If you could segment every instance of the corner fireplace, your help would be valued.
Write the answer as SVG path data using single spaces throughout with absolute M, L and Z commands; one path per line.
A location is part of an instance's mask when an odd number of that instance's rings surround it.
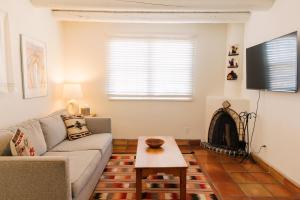
M 211 120 L 208 133 L 208 143 L 201 143 L 204 147 L 217 152 L 235 156 L 241 155 L 245 155 L 246 152 L 245 149 L 246 148 L 244 122 L 241 119 L 241 118 L 237 112 L 230 108 L 231 104 L 227 101 L 224 101 L 222 105 L 224 106 L 215 111 Z

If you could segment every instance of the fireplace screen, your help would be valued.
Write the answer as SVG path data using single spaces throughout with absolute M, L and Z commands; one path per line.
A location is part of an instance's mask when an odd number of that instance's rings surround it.
M 213 115 L 210 125 L 208 133 L 208 143 L 203 143 L 205 147 L 206 147 L 215 151 L 224 153 L 232 155 L 239 155 L 244 154 L 246 144 L 245 139 L 245 135 L 244 124 L 241 118 L 237 112 L 230 108 L 231 104 L 227 101 L 225 101 L 222 108 L 218 109 Z

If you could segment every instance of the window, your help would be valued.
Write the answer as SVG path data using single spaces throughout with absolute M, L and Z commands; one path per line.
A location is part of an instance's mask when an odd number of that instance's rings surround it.
M 107 88 L 108 94 L 111 99 L 170 99 L 187 100 L 192 98 L 192 76 L 193 54 L 193 39 L 179 39 L 157 38 L 131 38 L 117 37 L 115 38 L 111 38 L 108 44 L 108 83 Z

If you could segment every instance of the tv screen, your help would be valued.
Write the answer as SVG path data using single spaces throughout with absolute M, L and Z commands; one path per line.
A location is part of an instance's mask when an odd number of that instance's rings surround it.
M 247 82 L 246 80 L 247 89 L 262 89 L 272 91 L 292 92 L 296 92 L 298 88 L 297 73 L 298 64 L 297 59 L 298 55 L 297 50 L 298 42 L 297 35 L 297 31 L 289 34 L 252 47 L 246 49 L 246 58 L 247 70 L 246 74 Z

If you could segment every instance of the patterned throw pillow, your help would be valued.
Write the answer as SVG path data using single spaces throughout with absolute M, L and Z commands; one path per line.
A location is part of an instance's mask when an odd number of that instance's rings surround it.
M 81 138 L 92 134 L 88 129 L 86 125 L 86 122 L 84 117 L 80 115 L 69 115 L 71 116 L 62 115 L 62 118 L 65 124 L 67 130 L 68 138 L 69 140 L 73 140 Z
M 33 147 L 25 134 L 19 129 L 18 128 L 16 132 L 13 136 L 10 142 L 10 146 L 12 155 L 15 156 L 35 156 L 35 151 L 34 147 Z

